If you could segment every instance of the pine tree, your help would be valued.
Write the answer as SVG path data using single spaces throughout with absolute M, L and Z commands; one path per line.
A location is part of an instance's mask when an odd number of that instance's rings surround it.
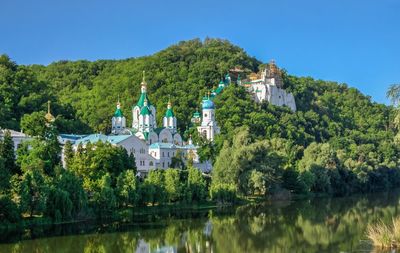
M 64 154 L 65 168 L 68 169 L 69 165 L 71 162 L 74 156 L 74 152 L 72 147 L 72 143 L 70 141 L 66 141 L 65 145 L 64 146 Z
M 16 166 L 15 161 L 14 143 L 9 130 L 8 129 L 5 133 L 4 138 L 1 145 L 0 146 L 0 155 L 3 159 L 5 168 L 12 174 L 19 174 L 20 172 L 19 168 Z

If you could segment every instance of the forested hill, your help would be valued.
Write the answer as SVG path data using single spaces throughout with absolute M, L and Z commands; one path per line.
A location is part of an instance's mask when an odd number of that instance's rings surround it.
M 70 62 L 62 61 L 45 66 L 30 66 L 29 68 L 36 74 L 38 79 L 48 84 L 50 93 L 55 95 L 57 101 L 62 104 L 71 105 L 76 112 L 77 117 L 90 127 L 94 131 L 108 132 L 111 126 L 110 118 L 115 110 L 116 103 L 119 95 L 123 110 L 130 123 L 132 105 L 136 104 L 139 97 L 143 70 L 146 70 L 146 79 L 148 86 L 150 100 L 156 107 L 158 111 L 157 118 L 160 123 L 170 97 L 177 117 L 180 130 L 184 130 L 188 124 L 195 108 L 199 106 L 201 97 L 215 85 L 217 85 L 226 72 L 233 66 L 237 65 L 253 71 L 257 70 L 260 62 L 250 57 L 240 48 L 226 41 L 216 40 L 207 40 L 203 42 L 199 40 L 191 40 L 177 44 L 150 56 L 120 60 L 100 60 L 95 62 L 83 61 Z
M 242 87 L 231 85 L 214 100 L 217 106 L 216 116 L 222 132 L 213 144 L 203 142 L 194 135 L 195 141 L 202 144 L 200 152 L 202 158 L 212 158 L 215 162 L 214 182 L 218 182 L 218 178 L 241 187 L 247 183 L 239 183 L 242 179 L 276 178 L 286 183 L 285 188 L 318 191 L 331 191 L 334 179 L 358 181 L 350 184 L 361 189 L 374 187 L 370 180 L 381 181 L 378 187 L 387 187 L 395 182 L 389 184 L 388 173 L 384 173 L 385 180 L 373 176 L 381 170 L 398 168 L 400 150 L 394 139 L 396 130 L 393 125 L 394 110 L 390 107 L 372 102 L 370 98 L 344 84 L 293 76 L 284 72 L 284 87 L 295 95 L 298 111 L 294 114 L 287 108 L 273 106 L 266 103 L 259 105 L 254 103 Z M 196 133 L 194 128 L 188 129 L 190 118 L 206 92 L 218 83 L 225 73 L 233 67 L 239 67 L 250 72 L 257 72 L 262 63 L 249 55 L 242 49 L 224 40 L 210 39 L 203 41 L 197 39 L 178 43 L 150 56 L 122 60 L 76 61 L 58 61 L 47 66 L 37 65 L 25 66 L 16 64 L 6 55 L 0 56 L 0 128 L 24 129 L 26 133 L 35 135 L 41 132 L 48 100 L 52 100 L 52 113 L 57 116 L 56 123 L 60 133 L 108 132 L 118 96 L 128 123 L 131 118 L 131 108 L 139 97 L 142 73 L 145 69 L 150 99 L 158 111 L 157 117 L 160 125 L 169 97 L 172 102 L 180 130 L 187 138 L 189 133 Z M 326 174 L 329 168 L 342 169 L 345 174 L 354 173 L 355 177 L 345 178 L 341 176 Z M 322 185 L 310 184 L 311 174 L 317 182 L 326 182 Z M 298 178 L 301 174 L 304 178 L 291 183 L 290 175 Z M 268 166 L 274 167 L 276 175 L 269 174 Z M 392 180 L 400 179 L 400 173 L 397 177 L 391 176 Z M 324 168 L 323 173 L 315 168 Z M 314 170 L 312 174 L 302 173 Z

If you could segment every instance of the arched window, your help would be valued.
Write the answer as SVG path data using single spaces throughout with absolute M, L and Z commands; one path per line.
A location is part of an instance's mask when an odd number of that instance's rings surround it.
M 151 160 L 149 163 L 149 166 L 153 166 L 153 162 Z
M 207 137 L 207 131 L 205 130 L 203 130 L 202 135 L 205 137 Z

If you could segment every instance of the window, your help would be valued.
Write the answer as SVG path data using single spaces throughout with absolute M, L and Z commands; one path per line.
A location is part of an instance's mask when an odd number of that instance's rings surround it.
M 204 117 L 207 117 L 207 114 L 204 114 Z
M 165 165 L 163 161 L 162 167 L 163 167 L 164 169 Z
M 162 152 L 162 157 L 165 157 L 164 152 Z
M 153 162 L 151 160 L 149 163 L 149 166 L 153 166 Z
M 168 151 L 167 156 L 170 157 L 170 153 Z

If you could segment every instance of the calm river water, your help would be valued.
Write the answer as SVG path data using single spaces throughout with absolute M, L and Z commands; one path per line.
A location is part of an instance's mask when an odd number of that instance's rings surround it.
M 366 224 L 380 220 L 389 221 L 394 217 L 400 216 L 399 211 L 400 192 L 386 194 L 381 194 L 341 198 L 321 198 L 317 199 L 257 204 L 219 210 L 208 210 L 193 212 L 166 213 L 155 216 L 142 217 L 141 222 L 128 225 L 113 224 L 100 226 L 92 224 L 77 224 L 73 225 L 31 229 L 18 233 L 1 235 L 0 252 L 47 252 L 51 253 L 60 252 L 160 252 L 212 252 L 216 253 L 255 252 L 364 252 L 375 252 L 365 237 Z

